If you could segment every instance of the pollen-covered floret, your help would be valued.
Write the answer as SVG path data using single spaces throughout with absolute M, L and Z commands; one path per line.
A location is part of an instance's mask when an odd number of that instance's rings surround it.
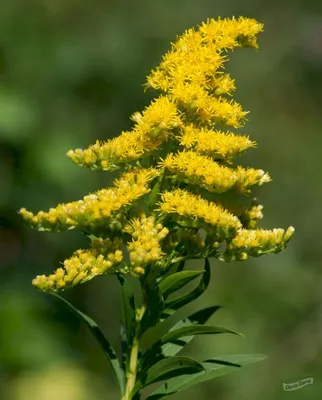
M 254 229 L 258 222 L 260 220 L 263 218 L 263 214 L 262 209 L 263 211 L 263 206 L 259 204 L 257 204 L 257 201 L 253 201 L 251 205 L 247 210 L 242 213 L 241 218 L 244 227 L 247 227 L 247 229 Z
M 98 238 L 92 241 L 90 249 L 84 250 L 78 250 L 73 253 L 72 257 L 64 261 L 63 268 L 59 268 L 52 274 L 48 276 L 42 275 L 36 277 L 32 282 L 38 289 L 47 292 L 56 292 L 60 290 L 64 290 L 72 287 L 78 284 L 84 283 L 99 275 L 107 273 L 114 273 L 117 267 L 123 261 L 123 254 L 121 248 L 120 250 L 121 243 L 120 239 L 116 238 L 114 240 Z

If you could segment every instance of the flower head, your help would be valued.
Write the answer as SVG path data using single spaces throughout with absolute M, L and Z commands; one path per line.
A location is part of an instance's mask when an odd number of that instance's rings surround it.
M 90 249 L 77 251 L 53 275 L 36 277 L 33 284 L 43 291 L 55 291 L 68 288 L 105 273 L 131 273 L 136 276 L 144 275 L 148 266 L 161 269 L 174 257 L 180 257 L 184 253 L 193 256 L 208 257 L 213 256 L 223 261 L 244 260 L 248 257 L 278 252 L 284 249 L 294 232 L 294 228 L 266 230 L 256 228 L 263 215 L 263 206 L 256 201 L 249 203 L 248 197 L 254 187 L 271 181 L 269 174 L 261 169 L 246 167 L 235 164 L 235 159 L 257 144 L 246 135 L 239 135 L 231 130 L 245 125 L 247 113 L 232 97 L 236 89 L 235 79 L 225 72 L 229 52 L 238 47 L 252 47 L 257 49 L 257 36 L 263 29 L 263 25 L 253 19 L 241 17 L 228 19 L 208 20 L 196 29 L 189 29 L 173 43 L 169 52 L 164 55 L 159 66 L 150 73 L 145 86 L 161 92 L 142 112 L 132 114 L 133 128 L 106 142 L 97 142 L 85 149 L 69 150 L 67 154 L 73 162 L 87 168 L 109 171 L 124 167 L 126 171 L 115 180 L 112 188 L 102 189 L 88 195 L 81 200 L 59 205 L 46 212 L 40 210 L 36 215 L 23 208 L 19 212 L 30 225 L 39 230 L 61 231 L 78 228 L 89 235 L 94 234 L 100 238 L 92 241 Z M 205 230 L 206 237 L 202 238 L 199 233 L 199 229 Z

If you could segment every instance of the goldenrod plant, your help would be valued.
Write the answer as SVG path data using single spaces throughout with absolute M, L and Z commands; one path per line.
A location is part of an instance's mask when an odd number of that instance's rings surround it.
M 241 17 L 228 19 L 208 20 L 195 29 L 189 29 L 173 43 L 169 52 L 163 56 L 161 63 L 147 78 L 145 89 L 155 89 L 159 94 L 143 112 L 132 115 L 133 129 L 103 143 L 99 141 L 85 149 L 68 150 L 67 156 L 76 164 L 94 170 L 121 171 L 112 186 L 87 195 L 81 200 L 58 205 L 46 212 L 40 211 L 36 214 L 22 208 L 19 213 L 35 230 L 56 232 L 77 229 L 86 234 L 89 239 L 89 248 L 75 251 L 51 276 L 39 275 L 32 281 L 35 287 L 58 297 L 86 322 L 106 354 L 118 383 L 122 400 L 139 400 L 146 387 L 160 381 L 160 386 L 147 396 L 149 400 L 161 399 L 196 384 L 230 372 L 243 365 L 261 360 L 266 356 L 255 354 L 240 354 L 215 357 L 202 361 L 178 354 L 195 335 L 228 333 L 239 334 L 223 326 L 207 325 L 207 320 L 221 307 L 211 306 L 201 310 L 178 322 L 147 349 L 142 348 L 142 339 L 147 331 L 164 321 L 182 307 L 194 301 L 207 289 L 210 279 L 210 257 L 222 262 L 241 261 L 266 254 L 277 253 L 284 249 L 294 232 L 294 228 L 266 230 L 256 227 L 263 216 L 262 207 L 251 195 L 252 188 L 271 181 L 269 174 L 261 169 L 245 167 L 236 164 L 236 159 L 257 144 L 246 135 L 233 132 L 243 126 L 248 113 L 231 97 L 235 90 L 235 80 L 224 71 L 228 52 L 238 47 L 251 47 L 257 49 L 257 35 L 263 31 L 263 25 L 253 19 Z M 120 360 L 96 323 L 64 299 L 57 293 L 105 274 L 116 275 L 120 283 L 123 308 L 123 321 L 121 339 L 124 352 Z M 142 294 L 140 303 L 133 293 L 128 276 L 139 279 Z M 193 259 L 204 259 L 204 270 L 185 269 L 186 262 Z M 199 277 L 200 281 L 194 289 L 181 294 L 175 293 Z

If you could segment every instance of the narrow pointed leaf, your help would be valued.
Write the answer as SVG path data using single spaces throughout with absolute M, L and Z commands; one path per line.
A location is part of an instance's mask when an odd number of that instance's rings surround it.
M 119 274 L 118 278 L 121 285 L 122 301 L 122 311 L 125 330 L 127 343 L 127 348 L 130 350 L 135 330 L 135 301 L 133 292 L 131 287 L 129 283 L 123 276 Z
M 165 313 L 171 315 L 173 314 L 173 310 L 177 310 L 185 305 L 198 298 L 206 290 L 209 285 L 210 281 L 210 266 L 209 261 L 206 257 L 205 262 L 205 268 L 204 273 L 200 282 L 198 286 L 190 292 L 187 293 L 182 296 L 176 298 L 165 302 L 165 306 L 166 308 Z
M 165 169 L 162 174 L 159 177 L 153 187 L 149 196 L 147 203 L 150 209 L 151 208 L 155 205 L 155 204 L 160 196 L 162 184 L 163 184 L 165 176 Z
M 175 291 L 180 289 L 186 285 L 194 279 L 204 273 L 204 271 L 197 271 L 187 270 L 185 271 L 177 272 L 170 275 L 164 279 L 159 283 L 159 286 L 160 294 L 162 294 L 164 298 L 166 298 L 172 293 Z
M 112 368 L 112 370 L 117 381 L 122 395 L 124 394 L 125 384 L 125 375 L 120 365 L 120 363 L 115 352 L 109 342 L 100 328 L 95 321 L 79 310 L 64 298 L 59 295 L 55 293 L 51 294 L 68 306 L 71 311 L 79 318 L 86 323 L 94 337 L 102 348 Z
M 159 341 L 153 345 L 146 351 L 141 360 L 140 364 L 140 368 L 143 370 L 147 368 L 164 358 L 175 355 L 184 348 L 184 346 L 188 343 L 193 339 L 194 335 L 183 337 L 181 339 L 171 343 L 170 342 L 163 344 Z M 170 330 L 170 332 L 188 326 L 195 324 L 205 324 L 210 317 L 219 309 L 222 308 L 219 306 L 214 306 L 205 308 L 194 313 L 189 316 L 182 319 L 175 324 Z
M 149 329 L 154 326 L 160 321 L 160 317 L 164 309 L 164 300 L 162 296 L 159 291 L 159 287 L 156 285 L 154 288 L 147 296 L 149 300 L 147 309 L 144 315 L 140 324 L 140 328 L 139 337 L 140 337 Z
M 234 371 L 242 366 L 264 360 L 267 356 L 260 354 L 238 354 L 234 355 L 229 355 L 213 358 L 202 363 L 206 370 L 191 375 L 184 375 L 170 379 L 164 384 L 154 391 L 146 400 L 158 400 L 166 396 L 177 393 L 194 385 L 205 381 L 210 380 Z
M 244 335 L 235 331 L 229 329 L 222 326 L 210 326 L 197 324 L 183 327 L 182 328 L 171 331 L 166 334 L 160 339 L 160 344 L 164 344 L 168 342 L 172 342 L 183 337 L 204 334 L 212 334 L 229 333 L 236 334 L 241 336 L 245 336 Z
M 194 324 L 204 325 L 207 321 L 217 310 L 221 308 L 220 306 L 211 306 L 213 307 L 208 307 L 201 310 L 181 320 L 173 326 L 170 330 L 170 332 L 185 327 L 190 326 Z M 171 342 L 166 343 L 161 346 L 162 353 L 164 357 L 172 356 L 176 354 L 183 349 L 183 347 L 193 339 L 194 335 L 190 335 L 181 338 L 179 344 L 178 342 L 170 343 Z
M 166 379 L 170 379 L 178 376 L 183 374 L 187 375 L 194 374 L 201 371 L 205 371 L 203 365 L 198 361 L 190 357 L 174 356 L 161 360 L 146 371 L 139 373 L 138 377 L 138 381 L 134 388 L 133 393 L 136 393 L 142 389 L 150 384 Z

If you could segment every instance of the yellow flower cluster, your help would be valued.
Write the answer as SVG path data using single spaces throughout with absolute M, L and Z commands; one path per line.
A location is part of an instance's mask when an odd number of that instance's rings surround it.
M 114 181 L 114 188 L 102 189 L 94 193 L 85 196 L 83 200 L 63 204 L 59 204 L 56 208 L 52 208 L 47 212 L 40 211 L 35 215 L 23 208 L 19 211 L 23 218 L 30 223 L 30 225 L 39 230 L 62 231 L 77 228 L 83 229 L 87 228 L 96 229 L 101 228 L 120 229 L 122 226 L 122 208 L 130 205 L 151 190 L 147 184 L 161 173 L 156 169 L 141 169 L 137 168 L 123 174 L 119 178 Z
M 116 268 L 123 261 L 123 254 L 120 249 L 121 241 L 118 237 L 113 240 L 99 238 L 92 241 L 91 249 L 85 250 L 78 250 L 73 253 L 72 257 L 64 261 L 64 268 L 59 268 L 52 274 L 48 276 L 42 275 L 36 277 L 32 282 L 34 286 L 43 291 L 48 292 L 56 292 L 60 290 L 64 290 L 79 284 L 86 282 L 99 275 L 115 272 Z
M 128 225 L 124 227 L 124 231 L 130 234 L 133 238 L 132 242 L 127 243 L 127 247 L 129 251 L 131 263 L 134 272 L 138 274 L 144 274 L 144 267 L 161 259 L 164 254 L 161 249 L 160 242 L 162 240 L 166 237 L 169 232 L 167 228 L 163 227 L 161 223 L 155 224 L 155 217 L 153 216 L 147 217 L 143 212 L 141 216 L 142 217 L 133 219 Z
M 229 98 L 236 89 L 234 79 L 224 71 L 228 51 L 240 47 L 257 47 L 257 36 L 263 29 L 263 25 L 252 19 L 240 17 L 231 19 L 207 20 L 197 29 L 190 29 L 177 39 L 159 65 L 147 78 L 147 86 L 162 92 L 142 113 L 137 112 L 132 115 L 133 128 L 117 137 L 102 143 L 98 141 L 86 149 L 71 150 L 67 153 L 73 162 L 85 167 L 110 171 L 124 166 L 126 170 L 114 183 L 112 188 L 99 190 L 86 196 L 82 200 L 59 205 L 46 212 L 41 211 L 35 214 L 22 208 L 19 213 L 37 230 L 61 231 L 77 228 L 102 237 L 110 236 L 124 242 L 129 253 L 130 265 L 121 266 L 123 255 L 120 248 L 105 248 L 105 243 L 111 246 L 108 238 L 92 243 L 91 249 L 77 251 L 50 277 L 38 276 L 33 283 L 42 290 L 53 291 L 66 288 L 86 281 L 97 275 L 108 272 L 132 273 L 137 276 L 144 274 L 147 265 L 153 264 L 156 268 L 165 265 L 173 255 L 194 251 L 204 257 L 213 256 L 225 261 L 246 259 L 249 255 L 254 256 L 281 251 L 285 246 L 294 232 L 294 228 L 267 230 L 254 229 L 258 221 L 263 217 L 262 206 L 257 203 L 237 205 L 237 200 L 250 192 L 253 186 L 258 186 L 270 181 L 270 176 L 262 170 L 233 165 L 234 160 L 248 149 L 257 145 L 247 136 L 217 129 L 217 124 L 238 128 L 244 124 L 247 114 L 237 102 Z M 137 200 L 152 191 L 147 203 L 149 213 L 142 213 L 142 208 L 135 209 Z M 206 229 L 207 236 L 204 241 L 196 231 L 200 228 Z M 224 240 L 227 244 L 226 249 L 220 256 L 218 252 Z M 151 156 L 150 168 L 145 168 L 148 160 L 139 161 L 147 156 Z M 133 212 L 141 211 L 140 218 L 133 218 Z M 151 183 L 156 177 L 160 177 L 151 191 Z M 167 142 L 171 152 L 167 153 L 163 145 Z M 132 168 L 135 161 L 138 168 Z M 129 234 L 133 241 L 128 241 Z
M 213 124 L 222 123 L 236 128 L 241 126 L 247 114 L 237 102 L 231 101 L 219 96 L 226 94 L 230 95 L 235 89 L 234 81 L 228 74 L 224 74 L 221 70 L 227 59 L 225 51 L 241 46 L 257 47 L 256 35 L 263 30 L 263 25 L 255 20 L 241 17 L 237 19 L 209 20 L 200 27 L 198 31 L 191 29 L 187 31 L 172 45 L 172 49 L 165 55 L 159 67 L 148 76 L 147 86 L 161 90 L 197 117 L 200 123 Z
M 221 207 L 204 199 L 197 195 L 192 194 L 184 190 L 176 189 L 176 190 L 165 192 L 161 195 L 162 200 L 158 204 L 158 210 L 165 214 L 175 214 L 189 219 L 198 227 L 203 227 L 202 225 L 209 229 L 221 238 L 226 238 L 233 237 L 242 226 L 242 225 L 238 218 L 225 210 Z
M 258 221 L 262 219 L 263 217 L 263 212 L 262 214 L 263 206 L 259 204 L 254 203 L 256 204 L 252 204 L 250 208 L 240 216 L 243 221 L 243 225 L 248 228 L 252 229 L 257 225 Z
M 110 171 L 117 169 L 119 164 L 126 164 L 131 162 L 149 154 L 153 151 L 159 148 L 162 143 L 167 141 L 172 129 L 179 127 L 181 122 L 176 104 L 166 96 L 159 96 L 142 114 L 138 112 L 132 115 L 132 119 L 136 123 L 132 131 L 128 132 L 124 132 L 119 136 L 104 143 L 97 142 L 85 150 L 79 149 L 74 150 L 69 150 L 67 154 L 74 163 L 93 169 L 100 169 Z
M 177 231 L 172 233 L 168 235 L 167 240 L 165 244 L 165 249 L 169 249 L 172 253 L 175 249 L 177 256 L 181 254 L 183 250 L 189 254 L 200 254 L 205 248 L 205 242 L 199 233 L 195 233 L 190 230 L 183 230 Z
M 238 156 L 248 149 L 256 146 L 256 143 L 252 141 L 246 136 L 238 136 L 231 132 L 224 132 L 217 130 L 208 129 L 204 127 L 199 128 L 193 124 L 190 124 L 183 127 L 182 133 L 178 138 L 181 145 L 188 149 L 192 149 L 199 154 L 211 156 L 213 158 L 223 160 L 230 163 Z
M 264 254 L 277 253 L 283 250 L 294 233 L 294 227 L 290 227 L 285 231 L 281 229 L 266 230 L 260 229 L 255 230 L 241 229 L 228 245 L 226 251 L 223 255 L 223 257 L 226 261 L 237 260 L 246 260 L 248 256 L 257 257 Z
M 246 169 L 240 166 L 234 169 L 221 165 L 213 160 L 209 157 L 201 155 L 193 151 L 183 151 L 176 154 L 169 153 L 165 160 L 161 160 L 159 165 L 166 168 L 186 183 L 194 184 L 207 189 L 210 192 L 220 193 L 225 192 L 236 186 L 240 192 L 249 193 L 252 186 L 257 185 L 261 185 L 271 180 L 268 174 L 262 170 L 258 170 L 251 168 Z

